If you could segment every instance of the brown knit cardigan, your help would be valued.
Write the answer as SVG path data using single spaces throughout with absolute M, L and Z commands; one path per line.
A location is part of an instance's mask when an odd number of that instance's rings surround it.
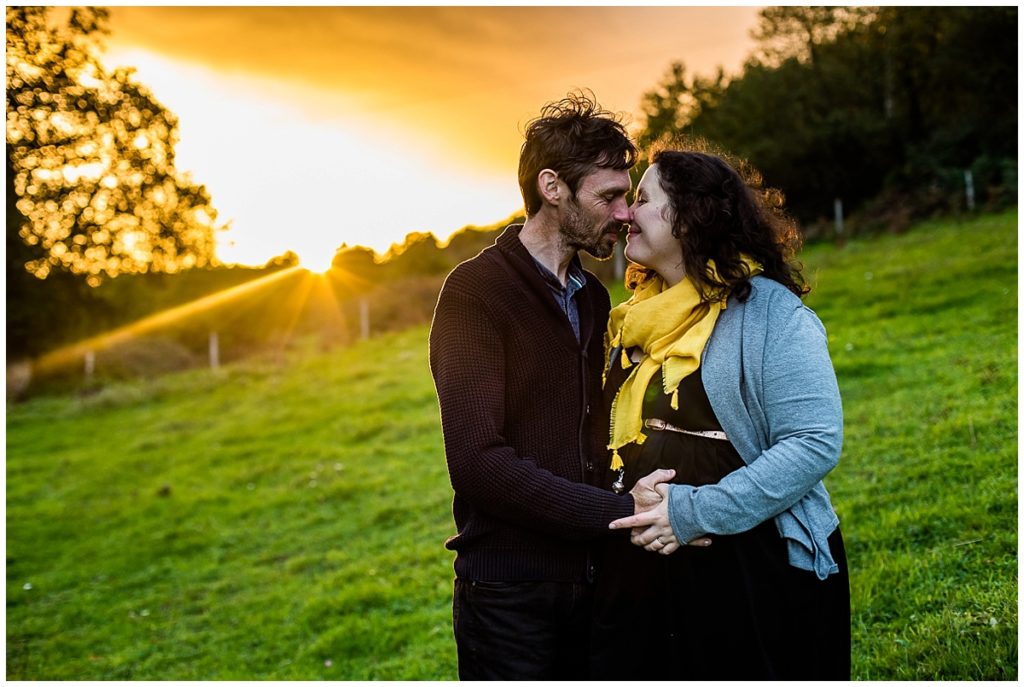
M 458 533 L 445 543 L 456 552 L 455 571 L 460 578 L 496 581 L 583 581 L 592 575 L 588 546 L 607 531 L 610 520 L 633 514 L 633 499 L 592 486 L 594 462 L 607 443 L 607 415 L 602 409 L 600 388 L 604 330 L 610 306 L 608 293 L 592 273 L 576 297 L 580 316 L 580 343 L 518 236 L 522 225 L 511 225 L 485 251 L 456 267 L 447 278 L 439 296 L 430 333 L 430 364 L 439 401 L 446 457 L 454 493 L 453 512 Z

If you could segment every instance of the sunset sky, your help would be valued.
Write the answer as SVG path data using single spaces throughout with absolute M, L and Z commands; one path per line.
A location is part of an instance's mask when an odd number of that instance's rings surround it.
M 305 7 L 113 7 L 105 60 L 111 65 L 136 66 L 139 78 L 180 120 L 177 166 L 207 186 L 228 230 L 219 235 L 218 257 L 228 263 L 258 264 L 292 249 L 308 264 L 327 259 L 341 243 L 365 245 L 382 252 L 412 231 L 431 231 L 442 240 L 467 224 L 494 224 L 522 207 L 515 176 L 522 127 L 546 103 L 577 87 L 591 88 L 606 108 L 630 114 L 638 124 L 641 94 L 659 82 L 674 59 L 683 61 L 691 73 L 710 74 L 720 65 L 734 75 L 754 46 L 749 34 L 759 8 L 645 7 Z

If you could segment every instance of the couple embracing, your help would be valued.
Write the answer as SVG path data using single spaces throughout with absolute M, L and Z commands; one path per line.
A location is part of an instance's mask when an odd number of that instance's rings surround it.
M 518 166 L 527 220 L 507 228 L 489 248 L 452 270 L 439 296 L 430 333 L 430 363 L 440 407 L 457 534 L 445 544 L 456 552 L 453 620 L 461 679 L 850 679 L 849 573 L 837 519 L 821 479 L 837 464 L 842 444 L 842 408 L 823 326 L 800 299 L 808 291 L 793 256 L 799 236 L 773 195 L 718 156 L 690 150 L 659 149 L 629 202 L 630 175 L 638 153 L 619 120 L 582 93 L 546 106 L 527 128 Z M 582 268 L 577 252 L 607 259 L 625 230 L 629 300 L 614 308 L 599 279 Z

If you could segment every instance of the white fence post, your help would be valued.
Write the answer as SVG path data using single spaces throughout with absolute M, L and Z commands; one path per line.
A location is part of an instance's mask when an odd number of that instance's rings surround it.
M 85 352 L 84 361 L 84 371 L 86 382 L 91 382 L 95 371 L 95 352 L 91 350 Z
M 835 198 L 834 203 L 835 229 L 837 237 L 841 237 L 844 232 L 844 227 L 843 206 L 841 198 Z
M 967 209 L 972 212 L 975 208 L 975 190 L 974 188 L 972 171 L 969 169 L 964 169 L 964 177 Z

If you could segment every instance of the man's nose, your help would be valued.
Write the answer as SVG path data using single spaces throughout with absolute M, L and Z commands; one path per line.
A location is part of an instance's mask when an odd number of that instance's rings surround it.
M 624 199 L 617 206 L 612 218 L 616 220 L 624 223 L 632 221 L 632 209 Z

